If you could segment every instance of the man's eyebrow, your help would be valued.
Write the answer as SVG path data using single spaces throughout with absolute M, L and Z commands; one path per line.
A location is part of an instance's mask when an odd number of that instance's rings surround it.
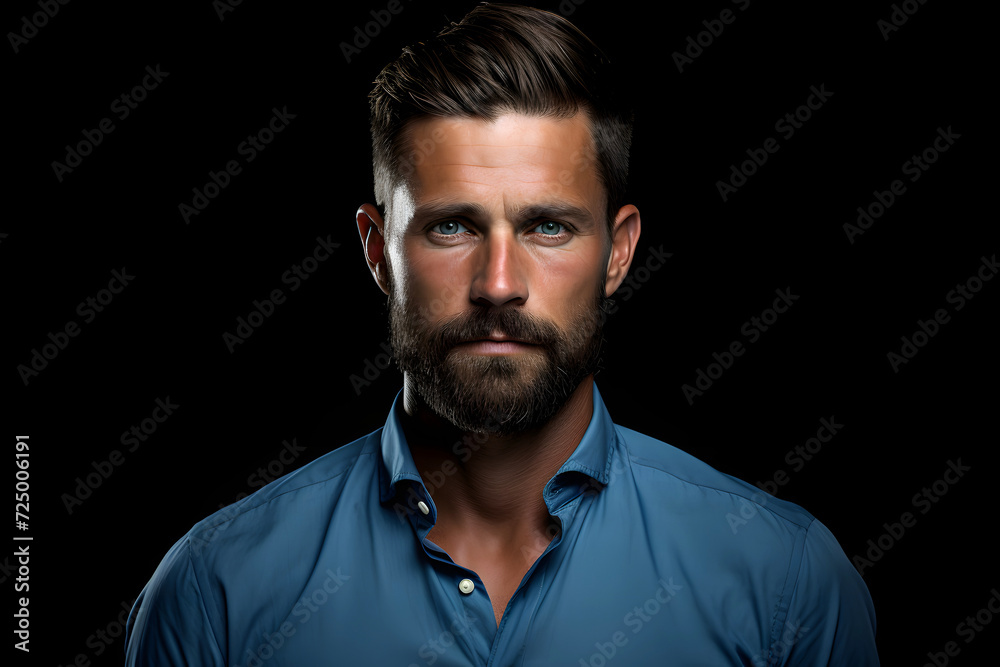
M 521 221 L 541 219 L 566 220 L 581 226 L 589 225 L 595 222 L 593 214 L 585 208 L 562 202 L 535 204 L 521 208 L 517 208 L 509 213 L 513 218 Z
M 441 202 L 437 201 L 419 205 L 415 209 L 412 218 L 412 223 L 449 218 L 460 217 L 479 219 L 487 217 L 487 211 L 483 205 L 473 202 Z
M 507 211 L 508 218 L 516 223 L 538 219 L 564 220 L 583 226 L 594 224 L 594 215 L 585 208 L 562 202 L 534 204 L 522 207 L 516 207 Z M 475 202 L 430 202 L 416 206 L 411 222 L 418 223 L 426 221 L 458 217 L 481 220 L 490 217 L 485 207 Z

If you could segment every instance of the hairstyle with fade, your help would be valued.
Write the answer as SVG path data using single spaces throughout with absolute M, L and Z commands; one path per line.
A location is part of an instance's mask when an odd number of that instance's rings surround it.
M 457 23 L 452 23 L 432 39 L 404 48 L 399 58 L 382 69 L 370 94 L 371 122 L 376 203 L 390 216 L 391 195 L 398 184 L 411 176 L 423 155 L 409 146 L 407 123 L 421 117 L 462 117 L 492 120 L 507 112 L 563 119 L 583 111 L 590 120 L 592 146 L 598 163 L 598 175 L 604 187 L 609 228 L 625 198 L 632 127 L 632 111 L 614 86 L 614 76 L 607 58 L 592 41 L 564 17 L 527 6 L 483 2 Z

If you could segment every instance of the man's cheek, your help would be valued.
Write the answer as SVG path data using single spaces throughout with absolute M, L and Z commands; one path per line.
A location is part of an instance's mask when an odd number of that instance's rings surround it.
M 421 317 L 429 322 L 436 323 L 453 316 L 458 312 L 461 303 L 459 290 L 453 283 L 445 283 L 432 286 L 428 285 L 419 290 L 419 294 L 415 294 L 415 300 L 418 304 L 417 311 Z

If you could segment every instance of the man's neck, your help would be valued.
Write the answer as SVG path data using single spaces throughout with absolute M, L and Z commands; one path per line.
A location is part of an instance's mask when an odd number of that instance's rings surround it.
M 593 377 L 587 376 L 553 418 L 539 427 L 512 435 L 500 436 L 489 434 L 462 433 L 433 413 L 408 384 L 404 383 L 404 429 L 413 459 L 438 509 L 437 532 L 447 534 L 470 533 L 492 542 L 501 543 L 506 539 L 523 539 L 525 535 L 546 529 L 550 520 L 542 495 L 543 487 L 574 451 L 590 423 L 593 411 Z

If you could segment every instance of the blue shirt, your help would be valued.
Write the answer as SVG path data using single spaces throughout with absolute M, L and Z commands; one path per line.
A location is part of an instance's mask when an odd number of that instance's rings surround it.
M 595 386 L 592 420 L 576 450 L 544 487 L 544 502 L 562 527 L 524 577 L 497 625 L 487 590 L 475 572 L 459 566 L 427 538 L 438 511 L 414 463 L 401 427 L 401 396 L 397 396 L 385 427 L 327 454 L 202 521 L 171 548 L 140 595 L 127 623 L 127 666 L 174 666 L 307 667 L 326 665 L 393 667 L 574 667 L 692 665 L 877 665 L 874 610 L 867 588 L 828 529 L 799 506 L 765 494 L 667 444 L 614 424 Z M 429 480 L 447 472 L 424 471 Z

